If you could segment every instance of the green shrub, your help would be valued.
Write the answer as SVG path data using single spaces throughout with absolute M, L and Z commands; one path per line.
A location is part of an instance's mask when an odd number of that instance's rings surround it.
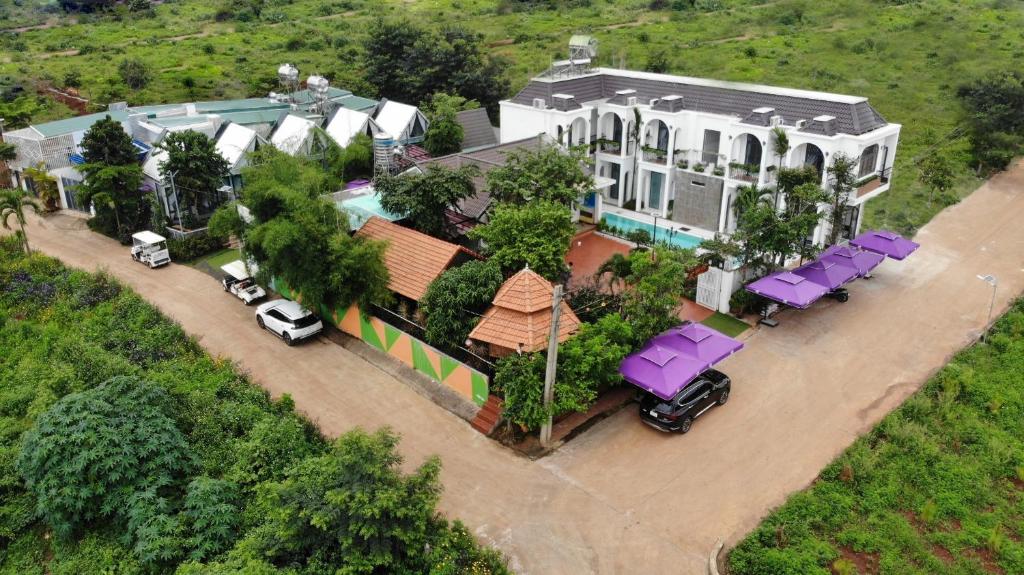
M 195 463 L 183 435 L 172 420 L 173 403 L 166 391 L 148 382 L 129 377 L 115 377 L 93 389 L 66 396 L 41 416 L 25 438 L 23 449 L 17 464 L 29 491 L 36 496 L 38 512 L 60 536 L 68 536 L 104 519 L 125 521 L 139 502 L 137 496 L 144 491 L 174 489 L 193 469 Z
M 224 238 L 218 237 L 208 234 L 195 234 L 182 239 L 178 239 L 172 238 L 167 241 L 168 250 L 173 261 L 186 262 L 192 261 L 220 250 L 224 247 Z

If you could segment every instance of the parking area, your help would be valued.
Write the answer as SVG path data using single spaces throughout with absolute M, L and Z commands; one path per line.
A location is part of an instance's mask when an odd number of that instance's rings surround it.
M 907 262 L 884 262 L 873 279 L 855 282 L 850 304 L 825 299 L 806 311 L 788 312 L 781 327 L 757 332 L 746 341 L 747 349 L 718 366 L 734 380 L 730 402 L 698 421 L 686 437 L 661 433 L 639 423 L 635 410 L 626 409 L 605 420 L 551 456 L 535 463 L 513 455 L 390 375 L 340 346 L 316 339 L 290 349 L 278 339 L 257 329 L 252 310 L 225 293 L 218 282 L 192 268 L 174 264 L 155 271 L 133 262 L 124 246 L 87 231 L 83 221 L 60 215 L 29 226 L 32 245 L 75 266 L 91 269 L 105 267 L 171 316 L 213 353 L 235 360 L 273 394 L 290 393 L 298 406 L 330 436 L 354 426 L 390 425 L 403 435 L 402 450 L 411 465 L 434 453 L 443 458 L 443 510 L 465 521 L 477 535 L 505 551 L 519 574 L 700 572 L 708 551 L 719 537 L 734 542 L 791 492 L 810 483 L 827 462 L 919 386 L 947 358 L 977 335 L 986 318 L 991 289 L 974 276 L 991 273 L 999 278 L 996 307 L 1001 310 L 1024 289 L 1024 228 L 1018 221 L 1024 210 L 1024 169 L 1020 163 L 938 217 L 916 236 L 923 247 Z

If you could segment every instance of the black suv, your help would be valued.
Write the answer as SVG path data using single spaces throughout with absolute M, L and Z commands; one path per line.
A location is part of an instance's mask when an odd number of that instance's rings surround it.
M 712 369 L 703 373 L 687 385 L 670 400 L 666 401 L 650 393 L 644 393 L 640 401 L 639 413 L 642 420 L 649 425 L 663 431 L 686 433 L 690 430 L 694 419 L 705 413 L 713 406 L 725 404 L 728 400 L 731 388 L 731 381 L 728 376 L 716 370 Z

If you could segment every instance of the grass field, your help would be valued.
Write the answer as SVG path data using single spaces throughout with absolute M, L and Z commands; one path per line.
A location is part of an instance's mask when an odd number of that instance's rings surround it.
M 963 351 L 903 405 L 827 467 L 810 488 L 791 497 L 785 505 L 773 513 L 731 553 L 733 575 L 809 575 L 850 574 L 911 575 L 1024 574 L 1024 383 L 1024 300 L 998 321 L 988 341 Z
M 379 16 L 405 16 L 429 25 L 462 24 L 482 33 L 492 52 L 508 58 L 514 90 L 563 54 L 571 32 L 591 32 L 600 40 L 600 64 L 643 68 L 654 52 L 664 52 L 674 73 L 865 95 L 889 121 L 904 124 L 891 192 L 869 203 L 868 224 L 913 232 L 943 206 L 930 202 L 917 180 L 916 160 L 938 145 L 948 145 L 959 154 L 966 148 L 961 140 L 946 144 L 945 138 L 958 124 L 958 105 L 953 95 L 956 85 L 989 70 L 1019 67 L 1024 55 L 1024 11 L 1016 0 L 919 1 L 849 0 L 814 2 L 807 0 L 723 0 L 721 10 L 648 10 L 646 1 L 594 0 L 574 9 L 509 12 L 499 8 L 505 4 L 492 0 L 296 0 L 267 7 L 258 21 L 220 23 L 213 18 L 219 5 L 203 0 L 181 0 L 156 6 L 154 18 L 130 18 L 123 22 L 87 14 L 64 19 L 77 24 L 0 36 L 0 76 L 47 81 L 60 86 L 69 72 L 79 73 L 82 93 L 98 105 L 123 99 L 135 103 L 210 99 L 262 94 L 273 88 L 277 64 L 294 62 L 303 74 L 316 72 L 327 75 L 335 84 L 362 93 L 373 93 L 360 72 L 361 41 L 369 19 Z M 118 76 L 116 63 L 127 57 L 141 58 L 153 70 L 153 81 L 139 92 L 128 91 Z M 11 22 L 32 21 L 32 1 L 17 7 L 8 0 L 0 0 L 7 10 L 23 15 Z M 964 195 L 978 184 L 965 164 L 954 192 Z M 49 109 L 47 116 L 59 115 L 60 109 Z M 52 13 L 36 11 L 43 20 Z

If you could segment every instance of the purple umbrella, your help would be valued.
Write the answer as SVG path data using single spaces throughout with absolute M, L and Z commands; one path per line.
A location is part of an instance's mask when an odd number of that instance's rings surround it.
M 620 365 L 619 371 L 627 381 L 666 400 L 670 399 L 695 378 L 715 364 L 743 347 L 743 343 L 701 324 L 688 323 L 680 327 L 673 328 L 649 340 L 639 352 L 627 356 Z
M 788 271 L 784 271 L 767 276 L 747 285 L 745 289 L 751 292 L 795 308 L 805 309 L 830 291 L 826 286 L 821 285 Z
M 849 242 L 852 244 L 866 250 L 884 255 L 897 260 L 903 260 L 918 248 L 919 244 L 905 238 L 893 232 L 873 230 L 862 233 Z
M 805 278 L 813 282 L 824 286 L 831 290 L 835 290 L 859 277 L 856 269 L 832 262 L 819 260 L 808 263 L 793 270 L 794 274 Z
M 829 262 L 855 269 L 860 277 L 866 276 L 885 259 L 884 255 L 859 249 L 854 247 L 832 246 L 824 251 L 818 261 Z
M 630 383 L 665 400 L 670 400 L 675 394 L 708 368 L 704 362 L 680 352 L 657 344 L 652 340 L 647 343 L 641 351 L 629 355 L 620 363 L 619 373 Z
M 673 328 L 655 337 L 652 341 L 660 345 L 680 351 L 685 354 L 707 363 L 709 367 L 734 353 L 743 347 L 743 343 L 702 324 L 688 322 L 681 326 Z

